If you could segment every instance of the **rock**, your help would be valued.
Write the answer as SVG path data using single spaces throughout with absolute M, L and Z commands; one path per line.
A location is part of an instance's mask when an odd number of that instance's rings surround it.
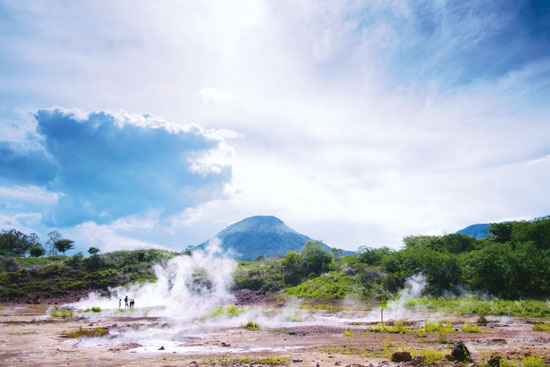
M 157 350 L 165 350 L 165 348 L 166 347 L 162 346 Z
M 451 350 L 451 354 L 454 359 L 455 360 L 459 362 L 471 361 L 471 356 L 469 351 L 466 346 L 462 341 L 457 341 L 453 346 Z
M 293 361 L 292 359 L 293 363 L 299 363 L 304 361 L 300 359 L 293 359 Z
M 224 347 L 231 347 L 231 345 L 227 343 L 223 342 L 221 342 L 221 346 Z
M 356 363 L 352 364 L 346 365 L 346 367 L 367 367 L 361 364 L 354 364 Z
M 412 357 L 410 353 L 408 352 L 396 352 L 392 354 L 391 359 L 392 362 L 404 362 L 411 361 L 412 359 Z
M 491 356 L 487 362 L 487 364 L 491 367 L 500 367 L 500 362 L 501 364 L 502 357 L 501 357 L 497 355 L 491 355 Z
M 340 366 L 341 365 L 341 361 L 336 361 L 335 364 L 335 366 Z
M 424 359 L 422 358 L 424 357 L 419 354 L 419 355 L 417 355 L 411 360 L 410 365 L 412 365 L 417 366 L 422 365 Z
M 448 354 L 443 357 L 448 361 L 455 361 L 455 358 L 450 354 Z

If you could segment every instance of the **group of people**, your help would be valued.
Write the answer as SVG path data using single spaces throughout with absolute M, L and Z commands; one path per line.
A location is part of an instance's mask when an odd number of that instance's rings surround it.
M 125 305 L 125 309 L 132 308 L 134 308 L 135 304 L 135 299 L 129 299 L 127 295 L 126 295 L 124 299 Z M 119 299 L 119 308 L 121 308 L 122 299 Z

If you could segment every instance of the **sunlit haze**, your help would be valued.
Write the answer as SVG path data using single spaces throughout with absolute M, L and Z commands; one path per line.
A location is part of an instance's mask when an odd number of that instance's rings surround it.
M 336 247 L 353 250 L 362 245 L 400 247 L 406 235 L 452 233 L 471 224 L 538 217 L 550 214 L 550 14 L 547 3 L 532 1 L 225 1 L 0 1 L 0 228 L 37 233 L 43 240 L 53 228 L 74 241 L 78 252 L 95 245 L 103 251 L 154 247 L 180 250 L 207 240 L 228 225 L 253 215 L 275 215 L 296 231 Z

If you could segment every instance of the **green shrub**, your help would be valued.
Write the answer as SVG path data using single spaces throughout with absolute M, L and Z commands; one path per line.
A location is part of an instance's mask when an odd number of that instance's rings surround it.
M 473 325 L 469 322 L 465 322 L 463 329 L 464 332 L 467 333 L 482 333 L 482 330 L 477 326 Z
M 51 315 L 52 317 L 67 318 L 71 318 L 73 315 L 73 310 L 58 309 L 53 311 L 52 310 Z
M 550 331 L 550 323 L 538 322 L 533 325 L 533 331 L 541 331 L 546 332 Z
M 84 328 L 80 327 L 79 330 L 70 332 L 64 332 L 61 334 L 65 337 L 70 338 L 79 338 L 85 336 L 90 336 L 94 337 L 107 335 L 109 333 L 108 329 L 102 328 L 86 329 L 82 329 Z
M 93 308 L 85 309 L 84 312 L 94 312 L 98 313 L 101 312 L 101 308 L 99 307 L 91 307 Z
M 247 324 L 246 324 L 241 327 L 248 329 L 255 330 L 259 329 L 259 324 L 255 322 L 251 321 L 248 321 Z
M 449 321 L 445 321 L 445 323 L 441 321 L 437 323 L 433 323 L 426 321 L 424 323 L 424 328 L 420 327 L 418 330 L 419 333 L 435 333 L 444 334 L 453 332 L 452 325 Z
M 370 328 L 369 331 L 376 332 L 380 332 L 395 333 L 404 334 L 412 332 L 412 330 L 406 325 L 401 321 L 398 321 L 393 325 L 382 323 L 378 323 L 377 325 Z
M 442 351 L 438 350 L 419 350 L 418 349 L 417 354 L 421 355 L 423 363 L 427 364 L 428 365 L 437 365 L 443 360 L 446 353 Z
M 297 286 L 286 289 L 284 293 L 285 296 L 304 298 L 326 299 L 337 298 L 344 298 L 351 292 L 353 283 L 351 278 L 338 272 L 329 272 L 318 277 L 307 281 Z
M 242 307 L 240 307 L 233 305 L 229 306 L 219 306 L 213 309 L 207 314 L 201 317 L 201 321 L 204 321 L 208 319 L 222 317 L 234 317 L 240 315 L 246 310 Z
M 534 356 L 530 356 L 523 359 L 522 362 L 523 367 L 543 367 L 548 366 L 546 363 L 542 358 Z

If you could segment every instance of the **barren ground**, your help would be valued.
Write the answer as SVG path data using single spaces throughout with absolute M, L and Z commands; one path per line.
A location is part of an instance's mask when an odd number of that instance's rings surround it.
M 353 319 L 344 319 L 342 315 L 334 313 L 308 321 L 287 323 L 278 327 L 250 330 L 239 326 L 223 327 L 213 325 L 186 327 L 171 319 L 139 316 L 131 317 L 127 315 L 79 314 L 67 319 L 52 317 L 47 314 L 48 305 L 3 304 L 0 313 L 0 366 L 192 366 L 229 366 L 233 365 L 244 366 L 276 364 L 313 367 L 319 366 L 376 365 L 424 365 L 420 363 L 394 363 L 389 361 L 388 354 L 401 348 L 421 350 L 446 350 L 449 345 L 441 342 L 464 341 L 477 365 L 493 353 L 505 358 L 521 360 L 525 355 L 535 355 L 544 358 L 547 364 L 550 360 L 550 332 L 534 332 L 531 319 L 488 317 L 489 325 L 481 327 L 482 333 L 467 333 L 460 331 L 465 321 L 475 322 L 478 316 L 464 317 L 447 316 L 436 318 L 452 321 L 455 332 L 447 334 L 443 337 L 430 333 L 420 336 L 415 332 L 404 334 L 378 333 L 370 331 L 372 323 L 351 320 L 360 320 L 361 311 L 354 312 Z M 67 338 L 62 334 L 80 329 L 106 328 L 110 333 L 104 337 Z M 419 327 L 420 320 L 410 326 L 415 330 Z M 394 347 L 388 347 L 389 337 Z M 140 342 L 142 336 L 146 341 Z

